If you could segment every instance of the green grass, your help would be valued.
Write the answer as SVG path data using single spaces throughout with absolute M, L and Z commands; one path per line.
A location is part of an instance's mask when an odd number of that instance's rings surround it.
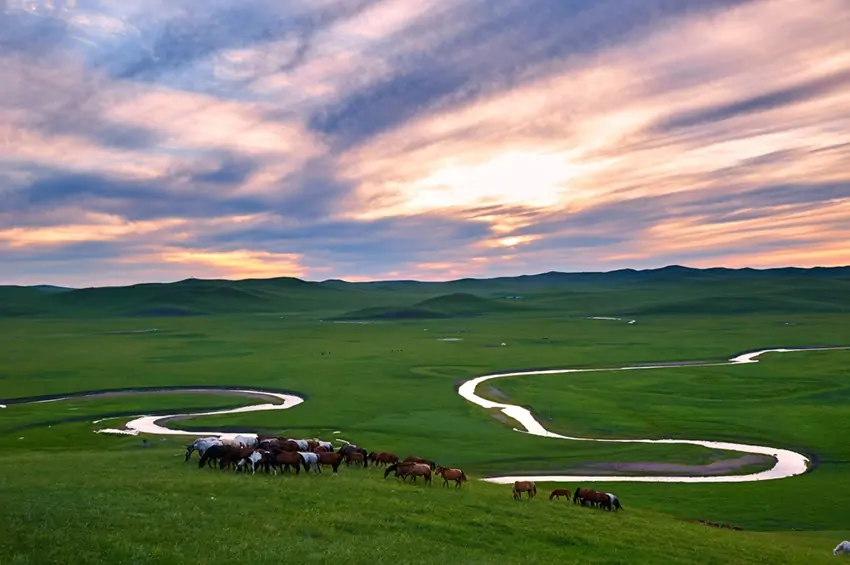
M 289 279 L 262 281 L 187 281 L 177 284 L 77 291 L 14 289 L 1 304 L 0 404 L 14 398 L 100 389 L 169 386 L 240 386 L 294 391 L 308 400 L 291 410 L 199 417 L 176 424 L 194 430 L 238 429 L 351 440 L 368 448 L 422 456 L 465 469 L 472 479 L 461 491 L 396 484 L 372 470 L 344 469 L 339 476 L 247 477 L 184 465 L 181 456 L 187 438 L 150 438 L 151 448 L 140 449 L 140 438 L 94 434 L 95 428 L 119 426 L 121 419 L 92 424 L 103 415 L 205 411 L 254 403 L 250 398 L 180 394 L 66 400 L 0 409 L 0 518 L 7 527 L 0 539 L 0 563 L 197 563 L 199 558 L 264 562 L 429 563 L 825 563 L 850 520 L 850 509 L 835 501 L 850 497 L 846 479 L 850 351 L 772 354 L 753 365 L 588 373 L 498 379 L 481 386 L 479 394 L 528 407 L 552 431 L 596 437 L 670 437 L 723 440 L 791 448 L 808 454 L 818 464 L 812 472 L 787 480 L 737 484 L 598 483 L 597 487 L 617 493 L 627 510 L 619 515 L 547 502 L 548 484 L 534 501 L 513 502 L 509 488 L 475 480 L 485 475 L 566 471 L 586 462 L 641 461 L 699 464 L 740 455 L 692 446 L 567 442 L 515 433 L 512 426 L 456 395 L 457 384 L 489 372 L 568 367 L 614 367 L 626 364 L 683 360 L 724 360 L 739 352 L 767 347 L 849 344 L 846 281 L 842 276 L 744 273 L 731 285 L 728 273 L 684 271 L 661 275 L 623 272 L 621 282 L 591 276 L 560 284 L 558 274 L 526 279 L 440 283 L 310 283 Z M 385 320 L 372 324 L 320 322 L 365 308 L 387 311 L 401 307 L 422 308 L 451 318 Z M 142 317 L 125 315 L 168 306 L 205 315 Z M 722 531 L 681 521 L 682 517 L 734 523 L 747 531 Z M 578 318 L 643 311 L 636 324 Z M 766 310 L 753 315 L 728 314 L 752 307 Z M 705 314 L 712 301 L 723 314 Z M 110 333 L 157 328 L 152 333 Z

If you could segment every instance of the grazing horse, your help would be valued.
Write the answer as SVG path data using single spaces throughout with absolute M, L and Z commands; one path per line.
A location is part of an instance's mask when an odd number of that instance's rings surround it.
M 212 445 L 205 450 L 201 456 L 198 465 L 198 469 L 203 468 L 206 463 L 211 468 L 213 463 L 224 459 L 228 449 L 225 445 Z
M 836 556 L 840 553 L 850 553 L 850 541 L 845 540 L 838 544 L 833 551 L 833 555 Z
M 570 490 L 564 489 L 554 489 L 549 496 L 549 500 L 555 499 L 560 500 L 560 497 L 563 496 L 565 497 L 567 502 L 571 501 L 572 496 L 569 491 Z
M 249 464 L 250 464 L 252 474 L 255 474 L 257 463 L 265 463 L 266 468 L 268 471 L 268 461 L 267 457 L 271 454 L 267 451 L 263 450 L 258 450 L 251 448 L 252 452 L 246 457 L 240 460 L 237 464 L 237 470 Z
M 394 464 L 399 462 L 398 456 L 396 454 L 389 452 L 373 452 L 369 454 L 368 459 L 373 462 L 374 466 L 385 466 L 390 464 Z
M 347 444 L 347 445 L 340 447 L 337 453 L 345 457 L 352 453 L 358 453 L 362 454 L 363 458 L 363 463 L 364 467 L 368 467 L 368 454 L 367 450 L 352 444 Z
M 338 474 L 338 469 L 343 460 L 344 456 L 339 453 L 332 453 L 320 452 L 315 454 L 320 465 L 331 465 L 334 475 Z
M 344 457 L 346 466 L 350 466 L 352 462 L 356 464 L 364 465 L 365 459 L 362 453 L 356 451 L 347 453 Z
M 386 479 L 390 473 L 394 472 L 396 477 L 401 477 L 403 481 L 406 481 L 407 471 L 417 464 L 413 462 L 403 462 L 401 463 L 394 463 L 388 466 L 385 471 L 384 478 Z
M 277 474 L 277 468 L 282 466 L 281 473 L 290 471 L 290 467 L 294 467 L 296 475 L 300 473 L 302 458 L 298 452 L 292 452 L 284 451 L 271 454 L 270 465 L 274 473 Z
M 294 442 L 297 446 L 299 452 L 310 452 L 311 450 L 307 440 L 303 439 L 295 439 L 289 438 L 288 441 Z
M 222 470 L 229 468 L 233 468 L 237 471 L 241 469 L 241 462 L 249 457 L 255 451 L 254 448 L 238 447 L 235 448 L 225 445 L 225 454 L 219 465 Z
M 309 469 L 312 468 L 314 473 L 321 473 L 318 462 L 318 454 L 311 452 L 300 451 L 297 452 L 301 459 L 301 462 L 305 469 L 305 472 L 309 472 Z
M 610 502 L 609 510 L 617 511 L 624 508 L 621 505 L 617 496 L 611 493 L 605 493 L 609 496 Z
M 408 463 L 421 463 L 428 464 L 433 472 L 436 467 L 436 462 L 432 461 L 419 457 L 415 456 L 407 456 L 403 462 Z
M 185 461 L 188 462 L 194 450 L 199 452 L 199 456 L 203 456 L 204 452 L 210 447 L 214 445 L 222 445 L 221 441 L 218 437 L 214 437 L 210 437 L 198 438 L 190 444 L 186 446 Z
M 422 476 L 429 485 L 432 485 L 432 470 L 429 465 L 422 463 L 414 463 L 403 470 L 403 480 L 407 477 L 412 477 L 413 482 L 417 482 L 417 477 Z
M 532 481 L 516 481 L 513 486 L 512 493 L 515 500 L 521 499 L 521 494 L 527 491 L 529 499 L 533 498 L 537 493 L 536 484 Z
M 610 511 L 612 508 L 612 501 L 610 496 L 606 493 L 596 490 L 579 487 L 577 487 L 573 499 L 573 504 L 578 502 L 583 506 L 586 504 L 604 508 Z
M 456 488 L 460 487 L 462 482 L 467 482 L 467 478 L 463 470 L 454 468 L 445 468 L 440 466 L 436 466 L 435 474 L 440 475 L 444 478 L 444 487 L 448 487 L 448 481 L 453 479 L 456 483 Z
M 258 439 L 255 437 L 246 436 L 242 435 L 238 435 L 233 438 L 235 441 L 240 443 L 242 447 L 247 447 L 256 448 L 258 445 Z

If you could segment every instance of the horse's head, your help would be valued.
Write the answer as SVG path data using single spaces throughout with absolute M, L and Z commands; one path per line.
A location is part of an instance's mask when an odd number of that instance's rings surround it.
M 393 465 L 389 465 L 385 471 L 384 476 L 385 480 L 388 477 L 391 472 L 396 471 L 397 471 L 397 465 L 395 464 L 391 464 Z
M 434 473 L 437 475 L 443 474 L 444 468 L 440 466 L 436 466 L 435 470 L 434 468 Z

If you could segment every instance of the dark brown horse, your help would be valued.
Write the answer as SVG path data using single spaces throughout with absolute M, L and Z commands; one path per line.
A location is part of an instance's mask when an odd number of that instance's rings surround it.
M 388 466 L 385 471 L 384 478 L 386 479 L 390 473 L 395 473 L 395 477 L 401 477 L 403 481 L 406 481 L 407 471 L 411 469 L 414 465 L 418 464 L 414 462 L 402 462 L 400 463 L 394 463 Z
M 554 489 L 549 496 L 549 500 L 555 499 L 560 500 L 560 497 L 563 495 L 568 503 L 572 498 L 571 493 L 566 489 Z
M 399 460 L 397 455 L 393 453 L 389 452 L 372 452 L 368 454 L 367 459 L 373 463 L 373 465 L 380 467 L 381 466 L 385 466 L 391 464 L 398 463 Z
M 592 489 L 578 487 L 575 492 L 573 498 L 573 503 L 579 503 L 583 506 L 587 504 L 609 510 L 609 511 L 623 509 L 618 499 L 615 495 Z
M 323 452 L 316 453 L 319 466 L 318 468 L 321 473 L 321 466 L 326 465 L 331 465 L 334 475 L 338 474 L 338 469 L 343 460 L 344 456 L 337 452 L 331 452 L 329 453 Z
M 347 444 L 339 449 L 337 452 L 344 456 L 348 455 L 348 454 L 357 452 L 362 454 L 363 458 L 363 463 L 364 467 L 368 467 L 368 451 L 360 447 L 351 444 Z
M 436 467 L 436 462 L 432 461 L 416 456 L 409 456 L 404 459 L 403 463 L 421 463 L 428 464 L 432 471 L 434 471 Z
M 346 453 L 344 457 L 346 466 L 350 466 L 353 463 L 358 464 L 362 466 L 364 463 L 365 459 L 362 453 L 357 451 L 353 452 Z
M 527 491 L 529 499 L 533 498 L 537 493 L 536 484 L 532 481 L 516 481 L 513 486 L 512 493 L 515 500 L 521 499 L 521 494 Z
M 275 469 L 275 475 L 277 467 L 281 469 L 281 473 L 290 471 L 291 466 L 295 468 L 296 475 L 300 473 L 301 463 L 301 457 L 297 452 L 281 451 L 282 452 L 273 453 L 270 464 L 273 469 Z
M 326 447 L 319 445 L 313 451 L 316 453 L 321 453 L 319 452 L 326 453 L 331 452 Z
M 444 486 L 448 488 L 448 481 L 453 479 L 456 483 L 456 488 L 460 487 L 462 482 L 467 482 L 467 478 L 463 470 L 455 468 L 445 468 L 440 466 L 436 466 L 435 474 L 440 475 L 444 478 Z

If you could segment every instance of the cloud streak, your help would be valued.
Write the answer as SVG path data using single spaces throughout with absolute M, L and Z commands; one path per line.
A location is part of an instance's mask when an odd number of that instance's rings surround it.
M 564 270 L 601 270 L 680 263 L 698 266 L 850 265 L 850 171 L 846 168 L 850 151 L 850 7 L 842 0 L 661 1 L 657 0 L 454 2 L 387 0 L 287 2 L 218 0 L 212 2 L 147 0 L 130 7 L 98 0 L 28 8 L 29 3 L 6 0 L 0 36 L 0 283 L 109 284 L 190 277 L 302 276 L 308 278 L 447 278 Z

